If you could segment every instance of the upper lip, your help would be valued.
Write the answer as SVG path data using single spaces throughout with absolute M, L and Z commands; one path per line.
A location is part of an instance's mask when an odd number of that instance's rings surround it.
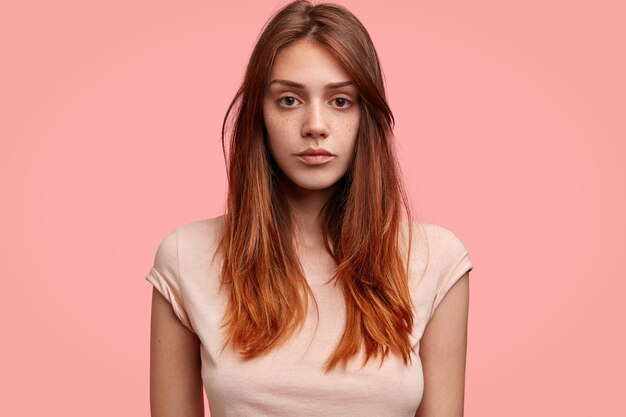
M 325 149 L 321 148 L 308 148 L 308 149 L 296 155 L 302 155 L 300 156 L 309 155 L 333 155 L 332 153 Z

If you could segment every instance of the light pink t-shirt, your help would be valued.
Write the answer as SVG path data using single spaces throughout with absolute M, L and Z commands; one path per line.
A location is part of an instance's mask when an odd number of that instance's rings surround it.
M 226 294 L 219 290 L 219 274 L 221 263 L 219 256 L 212 260 L 223 217 L 195 221 L 180 226 L 164 237 L 157 250 L 154 263 L 146 278 L 171 304 L 175 313 L 182 323 L 197 334 L 201 342 L 202 378 L 212 417 L 291 417 L 295 416 L 320 417 L 382 416 L 399 417 L 413 417 L 422 399 L 424 383 L 421 361 L 418 355 L 420 339 L 429 320 L 447 292 L 462 275 L 474 267 L 462 242 L 450 231 L 439 225 L 421 223 L 429 244 L 430 256 L 419 228 L 415 227 L 410 267 L 410 290 L 415 307 L 412 340 L 416 354 L 412 355 L 412 365 L 405 366 L 398 356 L 388 355 L 379 369 L 379 358 L 373 358 L 361 369 L 363 356 L 359 355 L 352 359 L 344 371 L 340 365 L 329 374 L 324 374 L 323 365 L 341 338 L 345 322 L 345 306 L 341 292 L 337 287 L 317 281 L 309 282 L 318 303 L 320 322 L 315 333 L 316 315 L 312 302 L 309 318 L 302 329 L 285 345 L 264 356 L 247 361 L 239 359 L 238 354 L 229 348 L 220 353 L 224 338 L 220 325 L 227 303 Z M 428 255 L 430 259 L 425 274 L 424 269 Z

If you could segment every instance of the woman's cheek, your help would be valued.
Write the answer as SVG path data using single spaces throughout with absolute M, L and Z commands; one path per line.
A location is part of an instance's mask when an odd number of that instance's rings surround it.
M 268 132 L 272 132 L 276 134 L 283 132 L 287 129 L 288 124 L 288 119 L 284 116 L 273 110 L 268 110 L 265 114 L 265 119 L 266 125 Z

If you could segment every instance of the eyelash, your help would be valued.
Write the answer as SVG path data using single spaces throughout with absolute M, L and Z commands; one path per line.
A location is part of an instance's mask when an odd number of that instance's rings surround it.
M 352 102 L 352 101 L 346 98 L 342 97 L 338 97 L 332 100 L 346 100 L 344 101 L 348 103 L 348 105 L 344 107 L 337 107 L 340 109 L 346 109 L 351 107 L 353 103 Z M 279 104 L 282 104 L 283 99 L 288 98 L 292 98 L 296 100 L 299 100 L 294 97 L 287 95 L 289 96 L 285 96 L 281 97 L 277 100 Z M 294 106 L 288 106 L 282 105 L 286 108 L 290 108 Z

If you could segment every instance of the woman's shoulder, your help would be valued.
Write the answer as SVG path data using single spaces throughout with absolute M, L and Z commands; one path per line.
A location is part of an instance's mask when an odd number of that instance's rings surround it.
M 415 220 L 412 220 L 410 224 L 412 229 L 411 238 L 411 253 L 423 255 L 431 261 L 438 261 L 445 262 L 451 259 L 456 259 L 467 253 L 466 247 L 461 239 L 449 228 L 437 223 L 432 223 Z M 408 230 L 409 222 L 404 220 L 401 227 L 402 240 L 404 248 L 408 240 Z
M 417 243 L 421 241 L 427 240 L 428 243 L 437 244 L 445 244 L 455 240 L 459 240 L 458 238 L 452 230 L 438 223 L 432 223 L 416 220 L 409 220 L 403 219 L 401 222 L 400 232 L 403 237 L 408 236 L 408 229 L 410 224 L 412 231 L 412 243 Z
M 423 229 L 428 238 L 430 243 L 446 246 L 447 245 L 454 244 L 454 242 L 459 240 L 455 233 L 450 229 L 440 224 L 436 223 L 421 223 L 420 225 Z
M 197 219 L 181 224 L 176 228 L 178 235 L 179 245 L 183 246 L 183 249 L 190 251 L 207 249 L 214 249 L 219 242 L 224 222 L 224 215 L 219 216 Z
M 179 232 L 188 233 L 219 233 L 223 225 L 224 219 L 224 215 L 220 215 L 218 216 L 191 220 L 178 226 Z

